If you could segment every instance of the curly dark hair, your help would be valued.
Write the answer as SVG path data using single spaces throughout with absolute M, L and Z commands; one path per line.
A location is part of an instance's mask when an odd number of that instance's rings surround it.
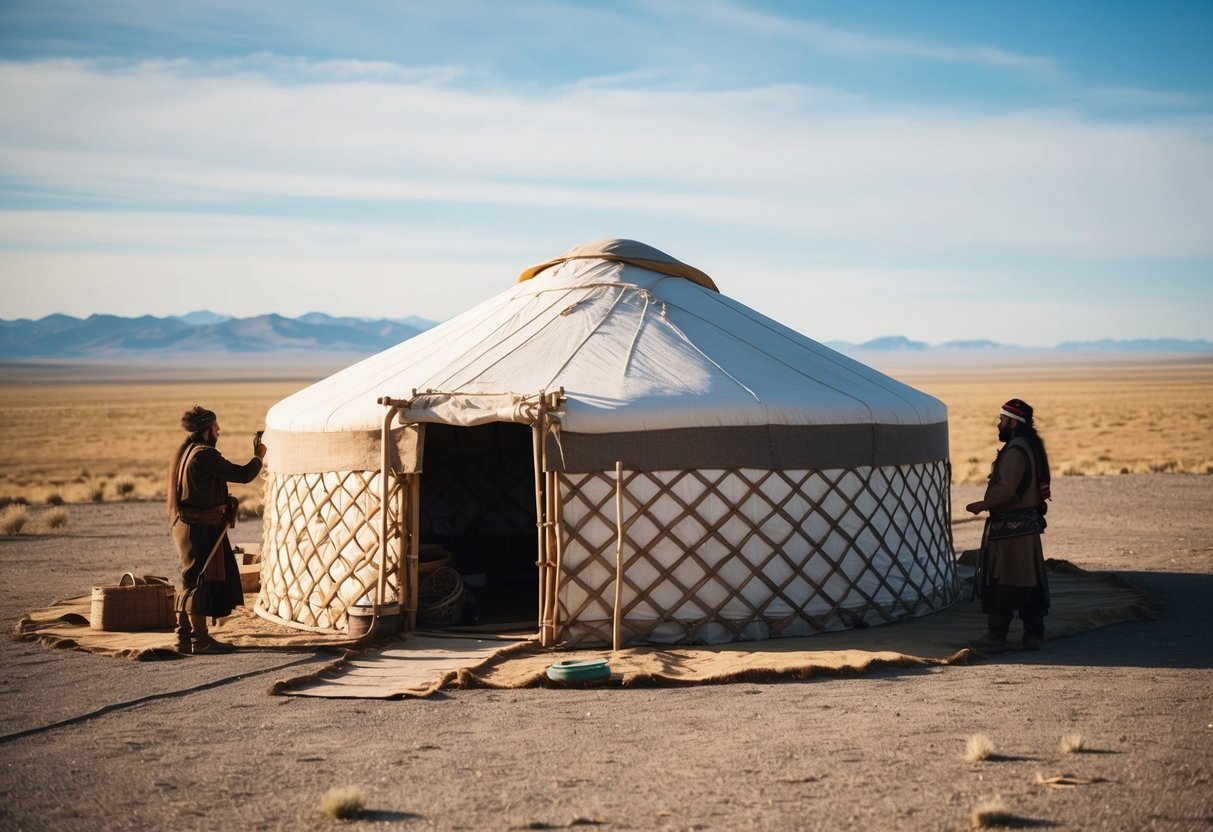
M 1036 458 L 1036 463 L 1039 475 L 1047 479 L 1050 477 L 1048 456 L 1043 441 L 1039 435 L 1034 424 L 1034 408 L 1023 400 L 1015 398 L 1006 403 L 1024 414 L 1027 422 L 1018 424 L 1015 435 L 1024 437 Z
M 199 405 L 196 405 L 182 414 L 181 425 L 184 430 L 191 434 L 201 434 L 217 421 L 216 413 Z
M 181 419 L 181 427 L 190 434 L 180 444 L 176 450 L 168 469 L 167 482 L 167 509 L 170 525 L 176 517 L 179 509 L 178 481 L 180 465 L 187 449 L 191 444 L 202 441 L 203 435 L 217 420 L 216 413 L 198 405 L 184 412 Z

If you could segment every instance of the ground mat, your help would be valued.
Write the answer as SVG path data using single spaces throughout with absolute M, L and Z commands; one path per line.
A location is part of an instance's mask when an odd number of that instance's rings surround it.
M 13 632 L 14 638 L 39 640 L 46 647 L 71 649 L 135 660 L 175 658 L 182 656 L 175 650 L 176 638 L 171 629 L 136 631 L 104 631 L 92 629 L 90 623 L 92 601 L 91 594 L 60 601 L 45 609 L 33 611 L 18 622 Z M 318 647 L 354 647 L 358 643 L 344 634 L 324 634 L 293 629 L 263 619 L 252 612 L 255 595 L 245 596 L 245 605 L 209 628 L 211 634 L 219 640 L 250 649 L 304 649 Z
M 457 639 L 415 635 L 335 662 L 319 672 L 276 684 L 274 693 L 326 697 L 394 698 L 426 696 L 438 690 L 470 687 L 513 688 L 561 685 L 547 678 L 547 668 L 558 661 L 607 659 L 611 678 L 599 684 L 622 686 L 715 684 L 776 679 L 805 679 L 820 675 L 857 674 L 880 666 L 923 667 L 965 663 L 981 655 L 967 646 L 968 640 L 984 633 L 986 619 L 977 602 L 966 599 L 937 614 L 891 625 L 812 636 L 710 646 L 645 646 L 619 650 L 553 650 L 540 648 L 535 642 L 469 640 L 460 646 Z M 1068 637 L 1113 624 L 1156 617 L 1158 607 L 1150 597 L 1113 574 L 1086 572 L 1065 562 L 1049 562 L 1052 608 L 1046 622 L 1049 640 Z M 430 657 L 433 667 L 426 670 L 426 651 L 440 646 L 441 653 Z M 1014 627 L 1012 645 L 1019 639 Z
M 862 672 L 872 668 L 894 666 L 932 666 L 962 663 L 975 658 L 967 640 L 985 632 L 985 617 L 965 589 L 965 599 L 938 613 L 890 625 L 803 637 L 707 646 L 636 646 L 619 651 L 543 649 L 532 638 L 460 633 L 418 632 L 368 645 L 341 635 L 306 632 L 269 622 L 251 613 L 253 599 L 212 628 L 214 635 L 243 649 L 282 650 L 344 648 L 342 657 L 315 673 L 275 684 L 274 693 L 341 698 L 391 698 L 427 696 L 438 690 L 465 687 L 513 688 L 560 684 L 547 678 L 547 667 L 559 661 L 605 658 L 611 670 L 607 685 L 692 685 L 781 678 L 804 679 L 819 675 Z M 1086 572 L 1064 561 L 1048 561 L 1052 606 L 1046 622 L 1048 640 L 1063 638 L 1112 624 L 1155 617 L 1158 609 L 1152 598 L 1111 573 Z M 90 595 L 62 601 L 23 617 L 13 632 L 15 638 L 36 639 L 48 647 L 69 648 L 129 659 L 177 658 L 172 631 L 102 632 L 89 627 Z

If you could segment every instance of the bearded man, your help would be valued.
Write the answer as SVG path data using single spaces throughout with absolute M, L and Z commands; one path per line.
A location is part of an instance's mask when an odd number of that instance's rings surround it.
M 237 465 L 224 458 L 215 447 L 220 430 L 215 413 L 197 405 L 183 414 L 181 424 L 188 435 L 176 451 L 169 469 L 167 488 L 170 529 L 179 554 L 182 588 L 176 603 L 178 652 L 198 654 L 229 652 L 235 647 L 216 640 L 209 635 L 206 619 L 226 616 L 244 602 L 238 567 L 226 531 L 235 523 L 236 501 L 228 493 L 228 482 L 249 483 L 261 472 L 266 445 L 255 442 L 255 456 L 243 465 Z
M 1014 613 L 1018 611 L 1023 624 L 1023 648 L 1039 649 L 1044 639 L 1044 619 L 1049 607 L 1049 591 L 1040 536 L 1046 526 L 1045 515 L 1051 494 L 1049 464 L 1044 445 L 1034 426 L 1032 407 L 1019 399 L 1012 399 L 1002 406 L 998 423 L 998 437 L 1004 444 L 994 461 L 984 499 L 965 506 L 974 515 L 989 510 L 980 552 L 976 585 L 988 623 L 988 634 L 971 642 L 978 649 L 997 649 L 1005 646 Z

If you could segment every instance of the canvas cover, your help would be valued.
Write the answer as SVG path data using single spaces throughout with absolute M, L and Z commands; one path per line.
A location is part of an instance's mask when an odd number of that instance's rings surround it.
M 653 470 L 644 454 L 663 455 L 661 467 L 698 467 L 702 454 L 714 456 L 709 466 L 829 467 L 841 460 L 866 464 L 905 464 L 947 457 L 946 409 L 939 401 L 820 344 L 696 281 L 636 265 L 661 263 L 676 273 L 682 264 L 646 245 L 605 239 L 522 273 L 531 276 L 486 302 L 395 347 L 364 360 L 277 403 L 266 416 L 269 430 L 313 434 L 378 431 L 385 415 L 378 398 L 410 399 L 418 391 L 428 394 L 400 420 L 472 425 L 487 420 L 528 421 L 534 413 L 526 404 L 541 392 L 563 388 L 567 402 L 554 417 L 568 443 L 563 457 L 579 470 L 593 470 L 620 445 L 610 437 L 628 433 L 651 450 L 634 454 L 628 464 Z M 275 468 L 273 445 L 268 464 Z

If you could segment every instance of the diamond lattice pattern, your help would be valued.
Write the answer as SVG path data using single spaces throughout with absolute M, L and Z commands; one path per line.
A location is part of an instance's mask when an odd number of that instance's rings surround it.
M 625 640 L 720 642 L 805 634 L 871 623 L 887 623 L 940 609 L 957 599 L 958 589 L 950 539 L 947 462 L 834 470 L 713 470 L 625 472 L 623 634 Z M 611 643 L 616 567 L 615 477 L 612 471 L 560 476 L 563 544 L 559 608 L 565 641 Z
M 344 630 L 347 607 L 372 602 L 378 579 L 380 481 L 378 472 L 350 471 L 268 476 L 263 539 L 263 560 L 257 609 L 273 618 L 319 630 Z M 398 507 L 401 483 L 393 478 L 389 495 L 389 539 L 385 599 L 395 600 L 398 590 L 399 528 Z

